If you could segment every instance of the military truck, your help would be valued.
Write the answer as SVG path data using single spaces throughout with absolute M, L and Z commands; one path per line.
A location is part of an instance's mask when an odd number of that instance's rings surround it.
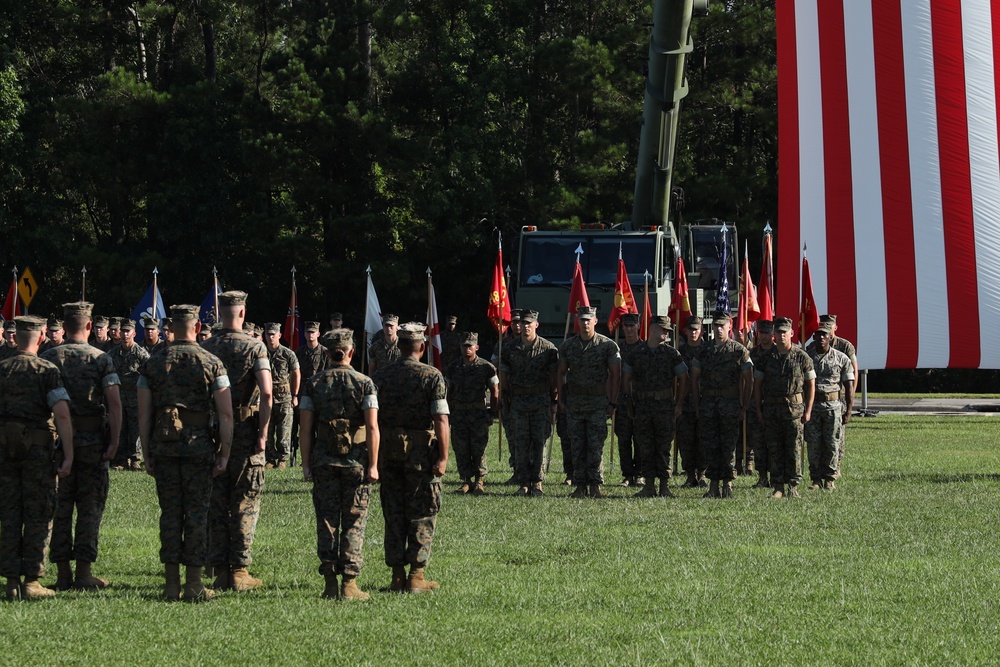
M 735 253 L 739 247 L 735 225 L 726 222 L 727 234 L 723 234 L 723 223 L 716 220 L 691 224 L 681 224 L 682 192 L 671 185 L 680 103 L 688 91 L 684 70 L 686 55 L 692 51 L 690 24 L 693 17 L 707 14 L 709 0 L 655 0 L 649 51 L 648 69 L 632 216 L 628 221 L 610 224 L 591 224 L 577 230 L 544 230 L 532 225 L 523 227 L 519 240 L 517 273 L 513 283 L 513 303 L 519 308 L 528 308 L 539 311 L 539 333 L 546 338 L 561 340 L 566 329 L 570 287 L 578 254 L 591 305 L 597 306 L 603 327 L 613 307 L 617 262 L 620 250 L 639 309 L 642 309 L 646 284 L 652 314 L 667 314 L 671 299 L 677 255 L 684 257 L 692 312 L 705 315 L 714 310 L 724 237 L 727 250 L 727 268 L 732 303 L 735 307 L 738 262 Z

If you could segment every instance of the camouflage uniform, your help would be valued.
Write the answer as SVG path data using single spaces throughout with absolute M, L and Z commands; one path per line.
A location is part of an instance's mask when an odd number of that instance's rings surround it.
M 325 353 L 325 348 L 317 343 L 316 347 L 311 349 L 307 346 L 299 347 L 294 353 L 299 365 L 300 370 L 303 383 L 314 375 L 325 370 L 329 367 L 329 361 Z
M 517 484 L 522 487 L 542 482 L 545 471 L 545 447 L 552 428 L 550 415 L 552 400 L 551 375 L 558 369 L 558 351 L 552 343 L 539 336 L 529 343 L 519 341 L 503 348 L 501 370 L 508 375 L 508 393 L 514 418 L 515 434 L 514 438 Z
M 740 427 L 739 414 L 741 410 L 741 374 L 753 367 L 749 352 L 743 345 L 731 340 L 720 343 L 711 343 L 704 346 L 700 355 L 692 359 L 692 369 L 700 369 L 698 428 L 701 455 L 700 459 L 710 480 L 726 482 L 735 479 L 736 445 Z
M 853 365 L 847 355 L 831 347 L 826 354 L 822 354 L 816 349 L 809 353 L 816 374 L 815 397 L 810 421 L 804 426 L 804 434 L 808 449 L 808 458 L 811 480 L 815 483 L 834 479 L 839 469 L 838 451 L 843 427 L 843 412 L 846 402 L 841 400 L 844 393 L 842 384 L 854 382 Z
M 364 409 L 379 408 L 375 386 L 371 379 L 348 366 L 335 365 L 312 376 L 304 383 L 301 393 L 300 409 L 315 413 L 318 436 L 314 441 L 309 463 L 314 481 L 312 494 L 317 524 L 317 553 L 321 562 L 319 572 L 323 575 L 337 574 L 358 577 L 363 565 L 362 549 L 369 507 L 370 485 L 365 482 L 365 470 L 369 464 L 365 435 Z M 340 420 L 344 433 L 338 436 L 331 424 L 332 420 Z M 348 447 L 347 454 L 340 454 L 337 449 L 338 443 Z
M 695 411 L 691 392 L 688 393 L 683 402 L 682 413 L 676 423 L 676 439 L 680 457 L 680 461 L 689 481 L 702 481 L 705 476 L 705 463 L 702 459 L 699 445 L 698 430 L 698 416 Z M 695 346 L 681 344 L 679 351 L 687 367 L 691 368 L 695 359 L 705 350 L 708 344 L 702 339 L 701 345 Z
M 579 486 L 603 484 L 603 451 L 608 431 L 608 409 L 611 399 L 617 400 L 617 395 L 609 396 L 607 387 L 611 368 L 620 367 L 621 359 L 618 345 L 611 339 L 596 332 L 588 342 L 577 335 L 565 340 L 559 351 L 560 360 L 567 366 L 564 400 L 566 407 L 568 430 L 573 449 L 574 483 Z
M 45 575 L 44 563 L 50 540 L 56 500 L 56 477 L 53 465 L 53 448 L 55 437 L 49 425 L 52 408 L 61 400 L 70 401 L 56 365 L 28 353 L 19 351 L 0 363 L 0 494 L 0 575 L 9 579 L 22 577 L 38 579 Z
M 748 456 L 749 460 L 754 462 L 754 466 L 763 481 L 769 470 L 769 456 L 763 433 L 763 425 L 759 419 L 756 410 L 751 407 L 747 412 L 747 434 L 749 447 L 751 452 Z M 750 357 L 755 369 L 759 365 L 761 357 L 774 347 L 772 346 L 766 350 L 758 345 L 750 350 Z
M 400 352 L 396 341 L 390 342 L 383 338 L 372 341 L 368 351 L 369 360 L 376 362 L 376 369 L 380 369 L 392 362 L 400 359 Z
M 149 357 L 149 353 L 138 343 L 133 343 L 128 349 L 122 344 L 114 345 L 108 353 L 114 364 L 121 383 L 120 387 L 122 408 L 122 427 L 118 450 L 113 465 L 120 467 L 126 465 L 129 459 L 136 461 L 141 460 L 141 452 L 139 444 L 137 394 L 136 390 L 140 367 Z
M 409 566 L 424 568 L 429 560 L 436 522 L 436 518 L 441 506 L 441 478 L 434 476 L 432 469 L 438 457 L 437 442 L 433 428 L 433 416 L 449 414 L 446 385 L 441 372 L 408 356 L 378 369 L 372 379 L 378 388 L 379 408 L 380 451 L 378 464 L 380 481 L 380 496 L 385 523 L 385 563 L 391 567 Z M 409 452 L 403 448 L 405 439 Z
M 150 447 L 160 511 L 160 561 L 165 564 L 181 564 L 194 567 L 205 566 L 208 555 L 209 510 L 212 491 L 212 467 L 217 452 L 210 425 L 210 414 L 214 404 L 213 393 L 229 386 L 229 379 L 222 361 L 194 342 L 176 341 L 163 352 L 148 359 L 141 370 L 138 386 L 151 391 L 153 415 L 152 435 Z M 176 409 L 181 426 L 175 433 L 170 433 L 171 409 Z
M 225 366 L 231 382 L 234 417 L 234 433 L 231 453 L 226 472 L 213 479 L 210 516 L 210 565 L 219 568 L 246 568 L 251 562 L 250 551 L 259 514 L 261 496 L 263 492 L 265 453 L 255 453 L 259 431 L 258 410 L 259 395 L 255 372 L 271 370 L 265 343 L 235 329 L 223 328 L 201 344 L 205 349 L 219 357 Z
M 268 352 L 271 369 L 273 400 L 266 455 L 266 460 L 275 463 L 286 462 L 290 456 L 293 415 L 292 396 L 290 385 L 290 374 L 300 369 L 299 362 L 294 352 L 289 348 L 279 344 L 275 350 Z
M 464 358 L 457 359 L 446 368 L 445 375 L 448 381 L 448 401 L 450 412 L 451 443 L 455 453 L 458 473 L 462 480 L 469 481 L 473 479 L 480 480 L 487 474 L 486 453 L 488 438 L 489 421 L 485 396 L 487 391 L 499 382 L 494 365 L 477 356 L 471 363 L 466 363 Z
M 121 384 L 110 356 L 85 343 L 68 341 L 46 352 L 42 358 L 58 366 L 69 395 L 74 437 L 74 459 L 70 474 L 58 483 L 58 499 L 54 521 L 51 560 L 57 563 L 73 561 L 92 563 L 97 561 L 99 532 L 109 489 L 108 462 L 101 460 L 109 444 L 105 426 L 104 389 Z M 73 518 L 74 506 L 77 510 L 76 537 L 74 544 Z
M 761 382 L 760 390 L 764 437 L 769 452 L 771 483 L 777 489 L 786 484 L 795 487 L 800 482 L 801 450 L 803 435 L 803 426 L 801 421 L 805 408 L 803 392 L 806 381 L 815 378 L 812 361 L 804 350 L 794 346 L 786 353 L 781 353 L 776 346 L 761 356 L 760 365 L 754 369 L 754 379 Z
M 627 401 L 623 394 L 619 393 L 617 409 L 615 413 L 614 432 L 618 440 L 619 463 L 623 477 L 630 482 L 642 476 L 642 462 L 638 444 L 634 437 L 634 419 L 628 414 Z M 629 355 L 640 348 L 646 346 L 645 341 L 639 340 L 634 343 L 621 343 L 621 355 L 623 363 L 627 363 Z
M 634 406 L 634 436 L 640 448 L 643 467 L 642 473 L 648 486 L 657 478 L 661 478 L 662 485 L 667 483 L 671 472 L 670 454 L 675 428 L 675 401 L 674 397 L 675 379 L 688 373 L 688 367 L 679 351 L 664 342 L 653 348 L 645 344 L 631 352 L 625 362 L 624 373 L 631 376 L 631 388 L 630 397 Z
M 845 354 L 851 362 L 852 372 L 857 361 L 856 349 L 854 345 L 844 338 L 833 336 L 831 339 L 831 347 Z M 837 460 L 835 477 L 839 479 L 841 470 L 841 464 L 844 456 L 846 444 L 846 426 L 842 422 L 841 427 L 837 450 Z M 847 407 L 845 402 L 842 409 L 846 412 Z

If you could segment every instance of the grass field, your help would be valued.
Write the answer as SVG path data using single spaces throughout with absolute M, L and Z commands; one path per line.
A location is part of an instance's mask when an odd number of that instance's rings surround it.
M 320 600 L 311 499 L 298 469 L 269 472 L 251 571 L 266 582 L 266 588 L 249 594 L 226 593 L 203 606 L 158 601 L 162 585 L 152 478 L 136 473 L 114 472 L 97 573 L 113 580 L 113 587 L 100 593 L 62 593 L 53 602 L 0 604 L 0 664 L 25 665 L 167 664 L 498 665 L 586 664 L 801 665 L 832 664 L 988 664 L 1000 653 L 1000 551 L 997 547 L 1000 422 L 988 417 L 895 417 L 886 415 L 851 423 L 843 479 L 834 493 L 805 491 L 801 500 L 772 500 L 766 491 L 750 489 L 753 479 L 739 479 L 732 501 L 704 500 L 696 490 L 681 490 L 677 499 L 632 500 L 631 491 L 612 486 L 607 500 L 571 500 L 554 460 L 545 499 L 513 498 L 510 487 L 494 485 L 487 497 L 446 496 L 428 575 L 442 583 L 438 592 L 421 596 L 388 594 L 389 571 L 382 562 L 382 518 L 377 500 L 372 502 L 361 587 L 374 593 L 367 604 Z M 510 475 L 505 465 L 497 465 L 495 438 L 489 453 L 494 483 Z M 445 491 L 458 486 L 452 472 Z

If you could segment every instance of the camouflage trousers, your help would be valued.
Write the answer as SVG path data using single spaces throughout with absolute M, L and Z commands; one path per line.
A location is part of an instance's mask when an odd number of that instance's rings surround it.
M 90 445 L 75 448 L 73 465 L 69 476 L 59 480 L 50 556 L 51 561 L 57 563 L 73 561 L 92 563 L 97 561 L 99 533 L 109 489 L 109 464 L 100 460 L 105 450 L 104 445 Z M 73 520 L 74 508 L 77 516 L 74 532 Z
M 160 552 L 160 562 L 167 564 L 182 564 L 195 567 L 205 566 L 208 553 L 208 526 L 209 506 L 212 490 L 212 466 L 214 458 L 210 453 L 201 456 L 187 457 L 155 456 L 155 473 L 156 489 L 161 513 L 159 522 L 161 547 Z
M 9 461 L 0 459 L 0 577 L 15 578 L 23 576 L 41 578 L 45 573 L 45 558 L 51 536 L 52 524 L 55 509 L 57 484 L 51 460 L 41 452 L 32 451 L 39 456 L 20 461 Z
M 436 523 L 436 517 L 440 509 L 442 497 L 441 480 L 429 471 L 409 468 L 399 463 L 381 462 L 379 466 L 380 484 L 380 496 L 385 524 L 385 564 L 391 567 L 409 565 L 415 567 L 425 567 L 429 561 Z
M 288 461 L 291 450 L 291 441 L 294 411 L 291 402 L 286 403 L 275 403 L 272 407 L 266 450 L 266 460 L 270 462 L 277 462 Z
M 138 404 L 134 388 L 130 399 L 127 391 L 122 391 L 122 420 L 119 443 L 119 447 L 114 458 L 113 464 L 117 466 L 123 465 L 130 459 L 141 459 L 141 449 L 139 441 L 138 422 Z
M 741 424 L 739 420 L 740 405 L 738 399 L 715 398 L 703 400 L 699 406 L 698 425 L 698 434 L 700 446 L 700 459 L 705 470 L 705 476 L 711 480 L 728 481 L 735 479 L 736 446 Z
M 550 411 L 546 408 L 532 410 L 519 410 L 515 412 L 516 424 L 516 432 L 515 441 L 517 467 L 515 471 L 517 482 L 520 486 L 527 486 L 533 483 L 539 483 L 543 481 L 545 472 L 545 449 L 552 430 L 552 424 L 550 420 Z
M 831 409 L 814 408 L 811 414 L 811 420 L 804 425 L 804 435 L 807 446 L 809 470 L 811 481 L 816 482 L 834 479 L 839 467 L 839 444 L 843 430 L 842 417 L 842 409 L 838 401 L 836 407 Z
M 570 439 L 572 446 L 573 478 L 575 485 L 594 484 L 603 484 L 603 449 L 608 433 L 607 414 L 604 408 L 597 410 L 578 410 L 572 409 L 567 412 L 567 421 Z
M 484 408 L 483 410 L 460 410 L 453 412 L 450 416 L 451 445 L 454 451 L 459 476 L 463 480 L 469 480 L 483 477 L 487 474 L 486 453 L 488 442 L 488 418 Z
M 508 463 L 512 471 L 516 471 L 516 449 L 515 445 L 516 435 L 516 421 L 514 412 L 507 403 L 502 416 L 502 422 L 509 453 L 508 458 Z
M 786 409 L 780 411 L 768 412 L 765 408 L 763 428 L 769 456 L 771 482 L 774 487 L 782 484 L 796 485 L 802 480 L 800 475 L 803 436 L 803 426 L 799 417 L 789 417 Z
M 751 408 L 747 413 L 746 425 L 748 445 L 750 449 L 750 453 L 748 456 L 748 462 L 753 461 L 757 471 L 765 474 L 769 472 L 769 453 L 764 441 L 763 426 L 757 417 L 756 410 Z
M 641 452 L 642 474 L 649 484 L 656 478 L 668 480 L 671 473 L 671 449 L 675 432 L 674 403 L 671 399 L 651 406 L 643 406 L 636 409 L 634 423 L 634 436 Z
M 841 474 L 841 466 L 845 451 L 846 441 L 846 423 L 845 425 L 841 419 L 840 433 L 837 448 L 837 455 L 836 468 L 834 478 L 839 478 Z M 842 414 L 846 414 L 846 405 L 845 403 L 842 409 Z
M 642 464 L 638 444 L 634 437 L 634 421 L 628 415 L 626 406 L 622 405 L 617 410 L 614 423 L 614 432 L 618 441 L 619 463 L 623 477 L 630 478 L 642 475 Z
M 705 471 L 705 464 L 701 457 L 698 434 L 699 426 L 696 413 L 692 411 L 684 411 L 676 422 L 676 435 L 681 464 L 685 472 L 698 478 L 704 477 Z
M 253 464 L 247 456 L 235 455 L 230 458 L 226 472 L 213 479 L 209 519 L 210 525 L 210 564 L 217 567 L 246 567 L 252 562 L 250 554 L 260 510 L 260 505 L 264 482 L 264 471 L 261 465 Z
M 317 554 L 321 562 L 319 569 L 321 575 L 336 574 L 357 577 L 363 566 L 362 550 L 368 514 L 371 485 L 364 483 L 364 470 L 360 467 L 319 466 L 313 469 L 313 483 L 312 497 L 316 515 L 317 535 Z
M 559 439 L 562 456 L 563 471 L 567 478 L 572 478 L 574 475 L 574 457 L 572 441 L 570 434 L 570 429 L 568 423 L 568 417 L 566 412 L 557 412 L 556 419 L 556 434 Z M 546 441 L 546 450 L 543 456 L 548 457 L 548 441 Z M 547 468 L 542 474 L 547 473 Z

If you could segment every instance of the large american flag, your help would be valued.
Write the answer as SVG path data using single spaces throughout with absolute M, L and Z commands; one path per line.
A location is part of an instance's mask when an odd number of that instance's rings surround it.
M 1000 161 L 998 157 L 998 91 L 1000 87 L 1000 0 L 777 0 L 779 103 L 779 221 L 775 235 L 778 251 L 777 316 L 794 316 L 798 309 L 802 246 L 807 244 L 818 308 L 838 315 L 838 334 L 856 342 L 862 368 L 1000 367 L 1000 205 Z

